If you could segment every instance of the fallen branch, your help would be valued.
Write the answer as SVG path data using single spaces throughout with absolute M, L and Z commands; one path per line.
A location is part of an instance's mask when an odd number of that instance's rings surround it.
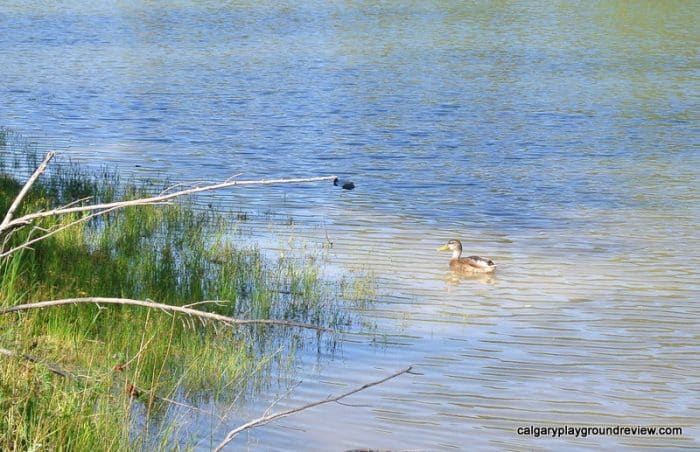
M 406 373 L 411 373 L 412 367 L 410 366 L 386 377 L 380 380 L 368 383 L 336 396 L 329 397 L 325 399 L 307 404 L 303 406 L 261 417 L 248 422 L 229 432 L 224 439 L 214 450 L 216 452 L 220 451 L 234 439 L 240 433 L 251 428 L 266 424 L 273 420 L 283 417 L 320 405 L 332 402 L 336 402 L 351 395 L 382 383 Z
M 15 212 L 28 192 L 31 187 L 38 178 L 46 169 L 51 159 L 55 156 L 55 152 L 48 152 L 44 159 L 27 181 L 9 208 L 0 226 L 0 233 L 8 229 L 12 229 L 12 219 Z
M 197 187 L 166 194 L 156 196 L 125 201 L 55 209 L 32 213 L 10 221 L 0 227 L 0 234 L 4 233 L 5 230 L 22 225 L 26 225 L 37 219 L 65 214 L 100 210 L 117 209 L 135 206 L 151 205 L 172 199 L 201 192 L 217 190 L 230 187 L 238 186 L 261 185 L 283 184 L 313 182 L 328 180 L 334 180 L 335 176 L 325 176 L 323 177 L 288 179 L 254 180 L 224 182 L 201 187 Z
M 45 239 L 75 225 L 89 221 L 97 216 L 105 214 L 116 209 L 115 207 L 111 209 L 106 209 L 83 217 L 79 219 L 49 231 L 45 231 L 43 235 L 28 240 L 16 247 L 0 253 L 0 258 L 6 257 L 22 249 L 29 248 L 35 243 Z
M 177 184 L 167 189 L 157 196 L 148 197 L 125 201 L 88 205 L 75 206 L 75 204 L 83 201 L 87 198 L 75 201 L 63 206 L 46 211 L 36 212 L 14 219 L 14 214 L 34 183 L 46 169 L 51 159 L 55 156 L 55 152 L 49 152 L 41 163 L 27 181 L 11 205 L 0 225 L 0 237 L 4 237 L 1 252 L 9 241 L 9 232 L 30 224 L 36 220 L 43 218 L 68 214 L 72 213 L 93 212 L 87 219 L 102 215 L 113 210 L 136 206 L 165 204 L 172 199 L 188 195 L 231 187 L 238 186 L 283 184 L 313 182 L 328 180 L 335 181 L 337 176 L 330 176 L 307 178 L 256 180 L 241 181 L 228 179 L 221 183 L 195 187 L 170 193 L 167 191 L 184 184 Z M 5 257 L 21 249 L 29 247 L 29 244 L 24 244 L 11 250 L 2 252 L 0 258 Z M 32 244 L 40 241 L 57 232 L 57 231 L 33 239 Z M 79 219 L 76 223 L 84 221 Z
M 30 233 L 30 237 L 33 232 L 37 230 L 45 233 L 45 235 L 29 240 L 20 246 L 0 254 L 0 258 L 5 257 L 23 248 L 30 248 L 30 245 L 56 234 L 62 230 L 74 225 L 88 220 L 96 216 L 106 213 L 108 211 L 101 211 L 79 220 L 73 223 L 68 224 L 57 229 L 52 228 L 46 229 L 39 226 L 35 226 Z M 13 228 L 5 234 L 0 250 L 4 250 L 9 242 L 12 235 L 22 229 L 25 225 L 20 225 Z M 67 208 L 86 201 L 93 197 L 85 197 L 73 201 L 59 208 Z
M 333 331 L 328 328 L 316 325 L 286 320 L 262 319 L 237 319 L 219 314 L 206 312 L 184 307 L 169 305 L 150 301 L 116 298 L 92 297 L 85 297 L 83 298 L 73 298 L 38 302 L 13 306 L 0 309 L 0 315 L 22 311 L 74 304 L 91 304 L 89 303 L 104 304 L 132 305 L 167 311 L 174 312 L 196 317 L 205 320 L 212 320 L 224 323 L 228 325 L 251 325 L 255 324 L 274 325 L 311 329 L 321 331 Z

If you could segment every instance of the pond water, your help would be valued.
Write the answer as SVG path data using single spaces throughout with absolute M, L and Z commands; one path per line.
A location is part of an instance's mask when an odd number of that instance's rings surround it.
M 332 189 L 328 184 L 233 190 L 220 195 L 220 201 L 253 212 L 270 212 L 294 218 L 294 229 L 275 233 L 321 248 L 328 239 L 334 243 L 327 256 L 338 273 L 372 273 L 378 286 L 376 299 L 357 311 L 377 329 L 365 334 L 357 327 L 333 354 L 310 346 L 299 361 L 294 388 L 283 386 L 245 406 L 211 433 L 211 418 L 187 427 L 199 448 L 207 450 L 244 419 L 258 417 L 276 400 L 275 410 L 289 408 L 337 393 L 412 365 L 420 375 L 404 376 L 345 400 L 352 405 L 328 404 L 251 431 L 235 441 L 235 447 L 268 450 L 339 450 L 356 447 L 445 450 L 455 449 L 700 448 L 700 234 L 700 64 L 700 3 L 690 1 L 528 2 L 503 1 L 319 2 L 148 2 L 31 2 L 7 1 L 0 4 L 0 123 L 86 164 L 106 164 L 142 178 L 165 174 L 174 180 L 221 180 L 242 172 L 241 178 L 341 175 L 356 181 L 355 191 Z M 615 426 L 619 424 L 683 426 L 683 437 L 606 436 L 537 438 L 517 434 L 517 427 L 535 425 Z M 461 238 L 467 253 L 488 255 L 500 265 L 495 277 L 460 278 L 447 270 L 448 255 L 434 251 L 449 238 Z M 280 238 L 262 246 L 277 249 Z

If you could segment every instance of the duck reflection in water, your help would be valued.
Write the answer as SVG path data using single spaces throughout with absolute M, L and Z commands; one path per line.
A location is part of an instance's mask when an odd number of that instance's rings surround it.
M 468 273 L 456 271 L 453 270 L 448 272 L 443 279 L 450 285 L 454 286 L 458 286 L 464 282 L 474 282 L 491 285 L 498 283 L 498 279 L 494 273 Z

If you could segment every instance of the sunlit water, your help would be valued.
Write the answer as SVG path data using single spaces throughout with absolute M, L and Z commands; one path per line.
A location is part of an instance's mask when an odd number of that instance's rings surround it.
M 279 398 L 273 410 L 291 408 L 381 377 L 410 364 L 422 375 L 404 376 L 346 400 L 350 405 L 325 405 L 252 431 L 234 442 L 239 448 L 329 450 L 357 447 L 405 449 L 548 449 L 602 447 L 700 448 L 700 277 L 700 199 L 699 4 L 695 2 L 366 2 L 240 2 L 234 7 L 203 1 L 144 6 L 125 0 L 110 6 L 76 0 L 58 7 L 49 2 L 4 2 L 0 8 L 0 123 L 88 164 L 108 164 L 140 178 L 166 174 L 174 180 L 222 180 L 240 172 L 246 178 L 339 174 L 357 182 L 352 193 L 322 185 L 237 190 L 219 194 L 219 201 L 255 213 L 294 217 L 294 228 L 277 232 L 267 245 L 272 251 L 289 237 L 314 250 L 331 241 L 329 272 L 376 275 L 376 300 L 356 309 L 375 329 L 367 335 L 357 326 L 334 353 L 313 345 L 302 355 L 292 390 L 284 385 L 236 410 L 222 426 L 208 418 L 182 417 L 192 441 L 205 451 L 245 419 L 257 417 Z M 543 439 L 517 435 L 517 426 L 533 425 L 683 425 L 682 438 L 604 437 Z M 461 238 L 468 253 L 487 254 L 500 264 L 494 277 L 460 278 L 447 271 L 447 256 L 434 250 L 449 238 Z

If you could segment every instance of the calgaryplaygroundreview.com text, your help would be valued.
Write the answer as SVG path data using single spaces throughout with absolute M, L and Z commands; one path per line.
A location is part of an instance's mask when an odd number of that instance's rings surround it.
M 646 426 L 636 425 L 582 426 L 568 425 L 529 425 L 527 426 L 518 426 L 516 430 L 517 434 L 521 436 L 528 436 L 536 438 L 557 438 L 566 436 L 580 438 L 585 438 L 591 436 L 637 436 L 660 437 L 679 437 L 683 436 L 683 428 L 679 426 L 645 425 Z

